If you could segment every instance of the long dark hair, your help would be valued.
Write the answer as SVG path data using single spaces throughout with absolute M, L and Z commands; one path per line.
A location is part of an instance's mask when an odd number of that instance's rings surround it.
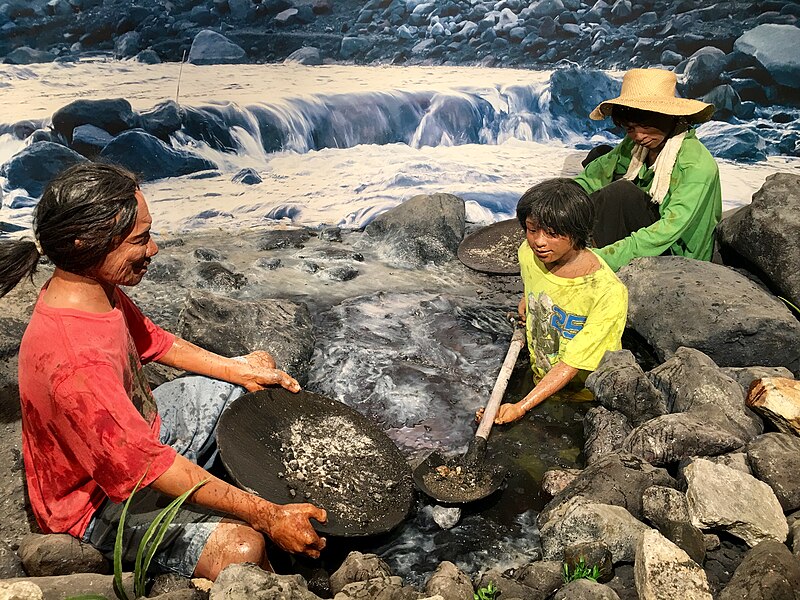
M 6 295 L 26 276 L 33 277 L 41 255 L 47 256 L 56 267 L 71 273 L 82 274 L 102 261 L 108 253 L 118 246 L 134 226 L 137 214 L 137 202 L 135 194 L 138 189 L 138 181 L 135 175 L 120 166 L 103 163 L 84 163 L 71 167 L 54 178 L 47 186 L 34 212 L 33 229 L 35 240 L 26 239 L 0 242 L 0 297 Z
M 576 248 L 583 249 L 588 245 L 595 217 L 593 203 L 581 186 L 571 178 L 554 178 L 542 182 L 528 189 L 519 200 L 516 211 L 517 218 L 522 228 L 526 230 L 526 222 L 529 218 L 537 227 L 559 235 L 569 236 Z

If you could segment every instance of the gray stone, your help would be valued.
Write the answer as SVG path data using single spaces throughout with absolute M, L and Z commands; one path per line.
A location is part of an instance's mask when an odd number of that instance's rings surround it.
M 51 62 L 56 58 L 53 53 L 31 48 L 27 46 L 21 46 L 8 53 L 4 58 L 3 62 L 16 65 L 26 65 Z
M 762 24 L 745 33 L 735 41 L 734 46 L 735 50 L 756 59 L 769 73 L 776 82 L 789 87 L 800 88 L 800 57 L 796 51 L 800 44 L 800 29 L 792 25 L 770 24 Z
M 625 440 L 632 430 L 631 426 L 627 418 L 622 413 L 615 411 L 610 411 L 600 405 L 589 410 L 584 417 L 584 453 L 587 465 L 592 464 L 601 457 L 610 454 L 617 452 L 622 448 Z
M 322 65 L 321 51 L 317 48 L 311 47 L 303 47 L 293 52 L 284 60 L 284 64 L 299 64 L 311 66 Z
M 697 412 L 703 409 L 713 408 L 721 411 L 722 420 L 714 418 L 714 424 L 725 428 L 746 441 L 763 432 L 763 421 L 746 406 L 744 394 L 740 385 L 722 372 L 711 358 L 699 351 L 691 348 L 678 348 L 671 358 L 649 372 L 648 376 L 658 390 L 664 395 L 670 412 Z M 707 453 L 716 454 L 720 452 Z
M 411 587 L 403 586 L 402 578 L 393 576 L 386 578 L 376 578 L 365 581 L 359 581 L 347 584 L 342 589 L 340 593 L 334 597 L 340 600 L 371 600 L 375 599 L 388 600 L 418 600 L 421 594 Z
M 431 596 L 438 595 L 444 600 L 462 600 L 466 598 L 470 598 L 473 593 L 473 587 L 469 577 L 451 562 L 447 561 L 442 561 L 425 586 L 425 593 Z
M 48 535 L 34 534 L 29 534 L 22 539 L 17 552 L 27 574 L 34 577 L 64 575 L 79 573 L 91 573 L 106 574 L 110 572 L 110 566 L 106 558 L 97 550 L 88 544 L 84 544 L 72 536 L 65 534 L 52 534 Z
M 465 218 L 465 205 L 462 199 L 450 194 L 437 193 L 429 195 L 419 195 L 378 216 L 366 227 L 365 232 L 371 237 L 382 240 L 393 249 L 397 260 L 415 265 L 423 265 L 430 262 L 440 264 L 453 259 L 460 243 L 464 236 Z
M 696 563 L 680 548 L 656 531 L 649 530 L 642 535 L 636 546 L 635 573 L 636 587 L 641 600 L 713 600 L 706 575 L 701 566 Z
M 718 48 L 711 46 L 707 46 L 697 51 L 689 58 L 683 73 L 682 86 L 686 97 L 698 97 L 706 94 L 716 87 L 721 74 L 725 69 L 727 62 L 726 54 Z
M 314 344 L 311 317 L 306 305 L 284 300 L 236 300 L 200 291 L 190 291 L 187 295 L 180 317 L 178 332 L 183 338 L 213 352 L 226 356 L 239 356 L 258 350 L 265 350 L 273 356 L 279 369 L 286 371 L 302 383 L 306 381 Z
M 744 452 L 733 452 L 716 456 L 707 456 L 706 459 L 716 464 L 720 464 L 748 474 L 752 474 L 747 458 L 747 454 Z
M 275 15 L 274 19 L 274 23 L 278 26 L 288 26 L 293 25 L 299 22 L 299 17 L 298 19 L 299 11 L 297 8 L 289 8 Z
M 577 498 L 580 502 L 588 502 L 617 505 L 627 509 L 636 519 L 642 515 L 642 497 L 644 490 L 654 485 L 676 487 L 677 483 L 664 469 L 656 468 L 640 458 L 625 454 L 613 454 L 601 458 L 591 465 L 587 466 L 575 480 L 544 507 L 537 520 L 540 528 L 548 521 L 560 516 L 566 503 Z
M 255 169 L 251 168 L 240 169 L 232 178 L 233 183 L 240 183 L 246 185 L 255 185 L 262 182 L 262 178 Z
M 785 512 L 800 509 L 800 480 L 797 475 L 800 471 L 800 440 L 797 436 L 780 433 L 768 433 L 758 437 L 750 442 L 747 447 L 747 456 L 754 476 L 771 487 Z
M 540 599 L 548 598 L 558 589 L 563 585 L 563 567 L 561 561 L 539 561 L 525 565 L 516 571 L 515 578 L 529 590 L 533 598 Z
M 669 412 L 663 393 L 656 389 L 644 373 L 629 349 L 606 353 L 595 371 L 590 374 L 586 381 L 586 386 L 593 394 L 596 400 L 609 409 L 621 412 L 633 426 L 637 426 L 655 417 Z
M 253 8 L 250 0 L 228 0 L 228 4 L 231 16 L 233 18 L 237 20 L 245 20 L 251 17 Z
M 346 60 L 353 58 L 357 55 L 373 47 L 373 41 L 364 36 L 347 36 L 342 38 L 341 44 L 339 52 L 339 57 Z
M 570 573 L 574 573 L 576 569 L 582 567 L 588 569 L 592 569 L 596 567 L 599 575 L 597 579 L 598 583 L 605 583 L 611 580 L 613 576 L 613 570 L 612 555 L 605 543 L 601 541 L 595 541 L 593 542 L 583 542 L 567 546 L 564 550 L 563 562 L 565 567 Z
M 245 50 L 222 35 L 214 31 L 208 30 L 203 30 L 196 35 L 191 46 L 188 58 L 189 63 L 197 65 L 226 64 L 238 64 L 246 62 L 246 54 Z
M 787 540 L 788 526 L 777 498 L 769 486 L 749 475 L 722 465 L 716 465 L 704 459 L 696 459 L 684 471 L 687 482 L 687 498 L 693 525 L 702 529 L 721 529 L 742 539 L 751 547 L 767 539 L 775 539 L 781 542 Z
M 73 140 L 71 145 L 72 149 L 76 151 L 90 159 L 96 157 L 113 138 L 109 133 L 93 125 L 82 125 L 77 127 L 73 131 Z
M 789 173 L 777 173 L 769 176 L 764 184 L 753 196 L 751 203 L 722 221 L 716 229 L 721 246 L 731 250 L 757 267 L 766 279 L 795 305 L 800 306 L 800 238 L 797 234 L 800 229 L 800 176 Z
M 728 120 L 735 116 L 739 115 L 741 99 L 735 89 L 729 84 L 724 84 L 715 87 L 701 98 L 702 101 L 715 106 L 715 110 L 713 116 L 714 120 Z
M 373 554 L 363 554 L 357 551 L 353 551 L 348 554 L 345 560 L 337 571 L 330 576 L 331 590 L 334 595 L 338 594 L 347 585 L 356 582 L 364 582 L 375 579 L 387 579 L 392 576 L 389 566 L 380 558 Z
M 209 600 L 230 600 L 234 599 L 263 600 L 274 600 L 278 598 L 284 598 L 294 600 L 318 600 L 318 596 L 308 591 L 305 580 L 299 575 L 279 575 L 267 572 L 255 565 L 247 563 L 230 565 L 221 572 L 211 588 Z
M 775 541 L 763 541 L 747 553 L 725 588 L 718 596 L 718 600 L 797 600 L 800 596 L 800 563 L 783 544 Z
M 536 597 L 532 595 L 532 591 L 514 578 L 497 569 L 492 569 L 483 574 L 475 586 L 478 589 L 487 587 L 491 582 L 497 590 L 496 598 L 505 598 L 527 600 L 534 600 Z
M 716 158 L 733 160 L 741 162 L 755 162 L 764 160 L 767 155 L 767 142 L 759 133 L 758 129 L 749 125 L 731 124 L 718 121 L 710 121 L 697 128 L 697 136 L 712 154 Z
M 729 431 L 727 418 L 721 410 L 713 407 L 698 409 L 690 413 L 679 413 L 660 416 L 634 429 L 623 444 L 623 450 L 640 457 L 654 465 L 667 465 L 692 456 L 703 456 L 720 454 L 742 447 L 747 440 Z
M 552 600 L 620 600 L 618 594 L 611 588 L 605 585 L 586 579 L 581 579 L 570 582 L 557 592 Z
M 562 0 L 539 0 L 531 5 L 533 16 L 538 17 L 549 17 L 553 18 L 559 15 L 565 8 Z
M 673 488 L 662 486 L 652 486 L 644 491 L 642 502 L 642 511 L 644 517 L 656 526 L 669 520 L 676 521 L 690 521 L 689 509 L 685 494 Z
M 665 521 L 659 525 L 658 530 L 664 537 L 684 551 L 693 561 L 699 565 L 703 565 L 706 554 L 706 542 L 705 535 L 696 527 L 687 521 Z
M 141 50 L 141 34 L 136 31 L 129 31 L 118 37 L 115 41 L 115 55 L 119 58 L 126 58 L 134 56 Z
M 548 560 L 561 560 L 565 548 L 576 543 L 601 541 L 606 544 L 611 552 L 614 563 L 632 561 L 635 553 L 635 545 L 641 534 L 649 528 L 635 518 L 626 510 L 620 506 L 604 504 L 585 503 L 584 499 L 576 496 L 561 507 L 558 516 L 546 522 L 540 529 L 541 538 L 544 558 Z
M 74 128 L 86 124 L 93 125 L 115 136 L 138 125 L 139 121 L 130 104 L 127 100 L 120 98 L 116 99 L 88 100 L 76 100 L 57 110 L 52 117 L 52 126 L 55 131 L 63 136 L 67 141 L 71 143 Z
M 432 508 L 432 516 L 437 525 L 443 529 L 450 529 L 457 524 L 461 517 L 461 509 L 458 507 L 446 507 L 437 505 Z
M 113 585 L 113 576 L 93 573 L 81 573 L 69 575 L 6 579 L 0 582 L 0 598 L 11 600 L 56 600 L 85 596 L 112 598 L 116 597 Z M 123 587 L 129 597 L 133 598 L 133 576 L 129 573 L 122 573 Z
M 76 164 L 87 161 L 84 157 L 72 150 L 62 145 L 52 142 L 43 141 L 34 143 L 26 147 L 15 155 L 0 167 L 0 175 L 7 178 L 7 184 L 10 189 L 23 188 L 33 197 L 41 196 L 47 183 L 60 172 Z
M 165 142 L 169 142 L 170 135 L 180 129 L 182 125 L 181 110 L 180 106 L 173 100 L 166 100 L 156 105 L 148 111 L 142 112 L 140 114 L 141 127 L 148 133 L 160 139 Z
M 740 274 L 723 266 L 676 256 L 637 258 L 618 272 L 619 278 L 627 285 L 629 293 L 628 325 L 645 338 L 662 360 L 668 358 L 681 346 L 695 348 L 705 353 L 720 366 L 762 365 L 767 366 L 784 366 L 793 371 L 800 369 L 800 324 L 783 303 Z M 652 294 L 653 289 L 660 289 L 660 294 Z

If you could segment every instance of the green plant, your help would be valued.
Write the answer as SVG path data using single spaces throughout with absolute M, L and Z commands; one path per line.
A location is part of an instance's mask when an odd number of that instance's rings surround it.
M 791 308 L 799 315 L 800 315 L 800 308 L 799 308 L 794 304 L 787 299 L 781 296 L 778 296 L 778 298 L 788 305 Z
M 571 573 L 568 564 L 564 562 L 562 577 L 565 584 L 579 579 L 586 579 L 597 582 L 601 575 L 599 567 L 595 564 L 590 568 L 585 564 L 585 559 L 581 557 Z
M 134 565 L 134 597 L 138 598 L 146 595 L 146 588 L 147 574 L 151 561 L 182 504 L 186 501 L 188 497 L 208 480 L 203 480 L 175 499 L 157 515 L 146 531 L 139 545 Z M 114 573 L 113 588 L 119 600 L 130 600 L 124 589 L 122 581 L 122 549 L 124 526 L 125 520 L 130 503 L 144 476 L 142 476 L 124 505 L 117 531 L 114 550 Z
M 473 600 L 495 600 L 498 591 L 493 582 L 491 580 L 487 586 L 479 588 L 473 596 Z

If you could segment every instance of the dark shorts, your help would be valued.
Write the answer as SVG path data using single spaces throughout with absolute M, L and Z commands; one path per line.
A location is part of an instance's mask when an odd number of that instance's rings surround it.
M 169 444 L 185 457 L 208 469 L 217 455 L 215 434 L 219 417 L 228 404 L 245 392 L 241 387 L 205 377 L 195 376 L 181 378 L 158 387 L 153 391 L 162 421 L 160 436 L 162 443 Z M 174 572 L 186 577 L 192 576 L 206 543 L 223 516 L 199 506 L 184 504 L 176 515 L 151 563 L 152 572 Z M 136 492 L 126 514 L 123 538 L 123 562 L 133 563 L 145 532 L 158 514 L 173 499 L 147 487 Z M 115 503 L 107 500 L 95 513 L 82 539 L 112 559 L 118 526 L 124 503 Z

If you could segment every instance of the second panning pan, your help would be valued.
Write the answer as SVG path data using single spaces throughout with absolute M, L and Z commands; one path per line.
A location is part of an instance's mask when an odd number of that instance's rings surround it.
M 342 403 L 305 391 L 294 394 L 280 387 L 247 394 L 235 400 L 221 416 L 217 436 L 221 459 L 229 473 L 239 486 L 275 503 L 309 502 L 327 510 L 328 522 L 324 525 L 311 521 L 317 531 L 334 536 L 364 536 L 388 532 L 404 520 L 411 508 L 413 489 L 410 469 L 405 459 L 390 438 L 375 424 Z
M 518 220 L 516 218 L 498 222 L 480 229 L 465 237 L 459 246 L 457 253 L 459 260 L 468 267 L 481 272 L 493 274 L 518 274 L 520 271 L 517 252 L 520 245 L 524 240 L 525 236 Z

